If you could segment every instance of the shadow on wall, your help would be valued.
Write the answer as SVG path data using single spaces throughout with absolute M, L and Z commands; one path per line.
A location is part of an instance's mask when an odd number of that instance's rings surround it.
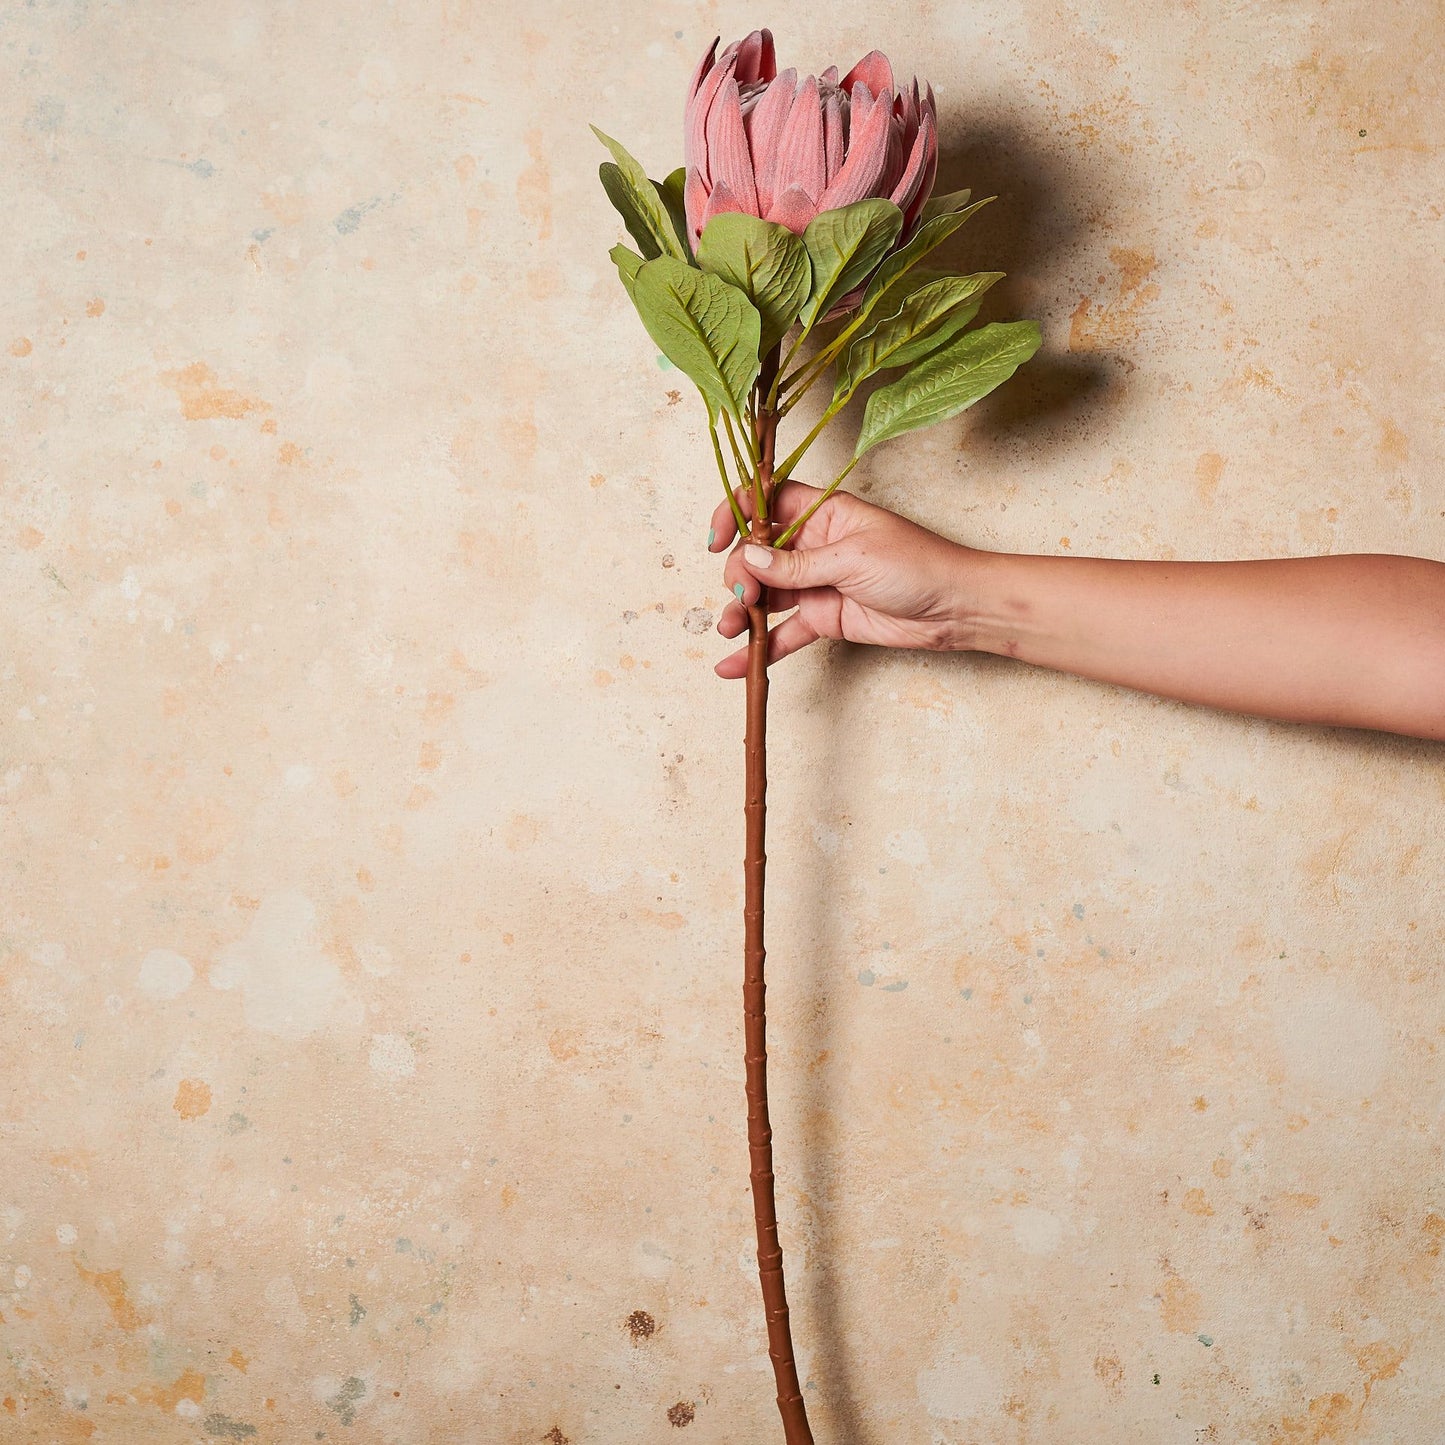
M 970 451 L 1027 437 L 1040 454 L 1051 446 L 1087 444 L 1106 389 L 1113 408 L 1122 400 L 1125 378 L 1101 359 L 1076 359 L 1049 349 L 1047 338 L 1057 318 L 1040 313 L 1047 288 L 1041 280 L 1078 241 L 1115 188 L 1110 177 L 1089 178 L 1042 145 L 1029 130 L 995 118 L 983 123 L 965 115 L 944 115 L 939 130 L 968 139 L 941 147 L 936 194 L 969 187 L 975 197 L 998 196 L 928 263 L 967 270 L 1000 268 L 1008 273 L 985 302 L 982 320 L 1034 317 L 1045 327 L 1046 347 L 1003 387 L 968 412 L 961 448 Z M 854 940 L 843 936 L 836 900 L 847 887 L 837 865 L 820 855 L 797 895 L 805 947 L 810 955 L 815 1047 L 832 1059 L 799 1081 L 798 1118 L 807 1121 L 802 1139 L 783 1143 L 785 1172 L 815 1205 L 810 1269 L 790 1275 L 794 1326 L 800 1345 L 811 1348 L 808 1373 L 817 1383 L 815 1425 L 851 1445 L 891 1445 L 891 1435 L 869 1418 L 870 1363 L 849 1344 L 854 1334 L 846 1301 L 868 1298 L 866 1271 L 877 1263 L 845 1254 L 835 1221 L 851 1211 L 835 1166 L 842 1146 L 838 1120 L 847 1117 L 846 1020 L 836 1006 L 839 959 L 852 953 Z M 822 743 L 823 755 L 836 756 L 847 739 L 870 724 L 861 714 L 860 683 L 877 662 L 876 649 L 835 644 L 830 647 L 825 694 L 832 738 Z M 819 818 L 839 817 L 849 810 L 845 769 L 812 769 L 815 794 L 805 811 Z M 800 1260 L 796 1234 L 784 1241 L 785 1258 Z
M 941 115 L 940 135 L 966 138 L 941 144 L 936 193 L 970 188 L 973 198 L 998 197 L 938 251 L 943 264 L 966 269 L 1003 269 L 1007 274 L 985 300 L 981 321 L 1034 318 L 1045 328 L 1045 346 L 1014 378 L 969 413 L 967 445 L 976 446 L 1027 430 L 1036 442 L 1063 437 L 1066 423 L 1074 441 L 1085 428 L 1089 407 L 1107 387 L 1118 402 L 1122 380 L 1099 360 L 1070 358 L 1047 343 L 1053 319 L 1039 312 L 1053 257 L 1069 251 L 1084 234 L 1088 217 L 1105 209 L 1095 193 L 1109 193 L 1108 183 L 1091 184 L 1074 163 L 1065 168 L 1057 151 L 1043 148 L 1029 131 L 996 120 L 978 122 L 966 115 Z

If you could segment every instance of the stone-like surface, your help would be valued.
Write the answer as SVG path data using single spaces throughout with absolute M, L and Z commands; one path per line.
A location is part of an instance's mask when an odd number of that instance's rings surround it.
M 0 1438 L 21 1441 L 351 1440 L 403 1445 L 776 1440 L 746 1191 L 740 1031 L 741 690 L 713 677 L 724 583 L 702 544 L 715 491 L 699 403 L 647 344 L 604 254 L 620 232 L 596 182 L 595 120 L 660 172 L 679 160 L 681 88 L 705 43 L 760 19 L 739 5 L 258 5 L 13 5 L 4 19 L 3 651 L 0 936 Z M 1440 747 L 1222 717 L 997 662 L 817 647 L 776 672 L 770 990 L 780 1200 L 796 1332 L 819 1441 L 858 1445 L 1435 1439 L 1445 1359 L 1439 978 L 1445 777 Z M 989 313 L 1040 317 L 1047 348 L 1024 376 L 958 423 L 882 448 L 854 478 L 874 498 L 982 546 L 1156 557 L 1392 550 L 1442 556 L 1440 19 L 1430 5 L 986 2 L 776 9 L 782 58 L 814 69 L 879 45 L 939 87 L 949 185 L 999 193 L 956 254 L 1010 272 Z

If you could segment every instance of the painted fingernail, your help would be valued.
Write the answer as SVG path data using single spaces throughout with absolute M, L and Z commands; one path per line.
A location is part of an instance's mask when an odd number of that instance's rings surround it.
M 709 548 L 714 544 L 716 535 L 716 528 L 710 528 L 707 544 Z
M 757 545 L 749 544 L 744 549 L 745 560 L 752 566 L 763 568 L 771 566 L 773 559 L 773 549 Z
M 733 591 L 740 602 L 743 598 L 744 590 L 744 583 L 738 582 L 733 585 Z

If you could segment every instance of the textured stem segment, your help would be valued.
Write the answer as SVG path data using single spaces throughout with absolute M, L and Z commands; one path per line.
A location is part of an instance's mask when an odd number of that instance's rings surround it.
M 767 669 L 768 623 L 766 588 L 748 609 L 749 639 L 746 685 L 746 736 L 745 966 L 744 989 L 745 1069 L 749 1147 L 759 1269 L 769 1345 L 786 1445 L 813 1445 L 795 1365 L 777 1223 L 766 1073 L 764 903 L 765 873 Z M 777 411 L 765 403 L 780 365 L 776 347 L 765 361 L 758 382 L 758 395 L 765 400 L 758 417 L 759 484 L 765 500 L 771 502 Z M 755 509 L 750 538 L 769 546 L 769 527 Z

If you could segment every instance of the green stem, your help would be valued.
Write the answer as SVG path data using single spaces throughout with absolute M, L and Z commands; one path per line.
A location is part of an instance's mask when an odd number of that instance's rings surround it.
M 728 475 L 717 432 L 715 422 L 709 420 L 710 435 L 719 472 L 728 502 L 738 528 L 738 536 L 745 536 L 747 529 L 747 524 L 737 500 Z
M 834 402 L 828 407 L 815 425 L 803 440 L 775 470 L 775 474 L 780 480 L 791 476 L 794 467 L 825 427 L 841 409 L 841 404 Z
M 755 469 L 747 463 L 740 448 L 730 415 L 725 410 L 722 414 L 726 431 L 740 479 L 745 483 L 752 482 Z
M 772 544 L 775 548 L 784 546 L 798 531 L 827 499 L 834 493 L 856 464 L 859 458 L 854 457 L 817 500 L 798 518 L 786 528 Z

